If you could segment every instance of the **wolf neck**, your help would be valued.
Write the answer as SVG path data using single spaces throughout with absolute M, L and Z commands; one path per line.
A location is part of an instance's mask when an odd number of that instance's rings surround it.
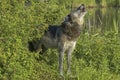
M 77 23 L 72 23 L 71 26 L 64 25 L 63 30 L 64 34 L 67 35 L 69 40 L 77 40 L 79 37 L 82 29 L 82 25 L 80 25 Z

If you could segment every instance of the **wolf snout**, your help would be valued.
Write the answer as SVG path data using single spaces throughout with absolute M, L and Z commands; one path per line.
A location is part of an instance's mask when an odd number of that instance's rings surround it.
M 86 12 L 85 7 L 85 5 L 83 4 L 81 4 L 80 7 L 77 8 L 77 10 L 81 10 L 82 12 Z

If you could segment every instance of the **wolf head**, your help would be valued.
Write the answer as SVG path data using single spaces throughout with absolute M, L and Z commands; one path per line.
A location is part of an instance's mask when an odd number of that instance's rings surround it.
M 66 16 L 65 21 L 66 22 L 76 23 L 80 25 L 82 25 L 84 20 L 85 19 L 83 19 L 86 13 L 87 13 L 85 8 L 84 4 L 81 4 L 80 7 L 79 7 L 74 11 L 70 13 L 70 14 Z

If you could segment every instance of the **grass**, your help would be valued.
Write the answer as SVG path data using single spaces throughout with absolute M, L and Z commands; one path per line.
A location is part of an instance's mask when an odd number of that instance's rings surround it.
M 15 0 L 7 1 L 3 0 L 1 1 L 0 2 L 0 11 L 1 9 L 0 16 L 0 70 L 0 80 L 55 80 L 64 80 L 62 79 L 69 80 L 119 80 L 120 78 L 120 45 L 119 22 L 120 18 L 119 14 L 119 10 L 112 8 L 101 10 L 88 10 L 88 12 L 85 18 L 85 28 L 78 41 L 75 49 L 72 55 L 71 68 L 71 75 L 67 75 L 66 72 L 67 72 L 66 57 L 66 55 L 64 59 L 64 78 L 59 75 L 58 70 L 58 55 L 56 50 L 48 50 L 47 54 L 41 55 L 37 54 L 39 53 L 30 52 L 28 49 L 28 41 L 33 39 L 36 38 L 40 38 L 45 30 L 49 24 L 60 24 L 65 16 L 70 12 L 71 1 L 65 2 L 64 1 L 50 0 L 47 2 L 40 2 L 29 0 L 32 2 L 28 4 L 27 1 L 25 6 L 25 0 L 19 1 L 20 0 Z M 73 5 L 84 3 L 87 5 L 92 5 L 96 3 L 95 1 L 88 1 L 84 0 L 80 2 L 78 1 L 80 0 L 74 0 L 74 4 Z M 114 2 L 111 0 L 108 2 L 104 2 L 105 0 L 102 3 L 102 4 Z M 102 14 L 98 15 L 96 11 L 97 11 Z

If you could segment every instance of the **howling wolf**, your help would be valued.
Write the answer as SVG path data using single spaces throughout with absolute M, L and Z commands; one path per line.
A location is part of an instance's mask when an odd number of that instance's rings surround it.
M 84 4 L 81 4 L 80 7 L 78 7 L 74 12 L 73 10 L 70 14 L 66 16 L 64 21 L 60 24 L 62 25 L 55 25 L 49 26 L 47 32 L 46 30 L 43 36 L 42 36 L 40 40 L 36 41 L 30 41 L 29 44 L 29 50 L 34 51 L 39 51 L 41 49 L 43 50 L 39 53 L 43 53 L 49 48 L 58 49 L 59 57 L 59 69 L 60 75 L 63 75 L 63 61 L 64 53 L 68 54 L 67 55 L 67 64 L 68 68 L 67 72 L 70 73 L 70 69 L 71 55 L 75 47 L 77 41 L 81 32 L 81 30 L 83 26 L 84 17 L 86 13 L 85 7 Z

